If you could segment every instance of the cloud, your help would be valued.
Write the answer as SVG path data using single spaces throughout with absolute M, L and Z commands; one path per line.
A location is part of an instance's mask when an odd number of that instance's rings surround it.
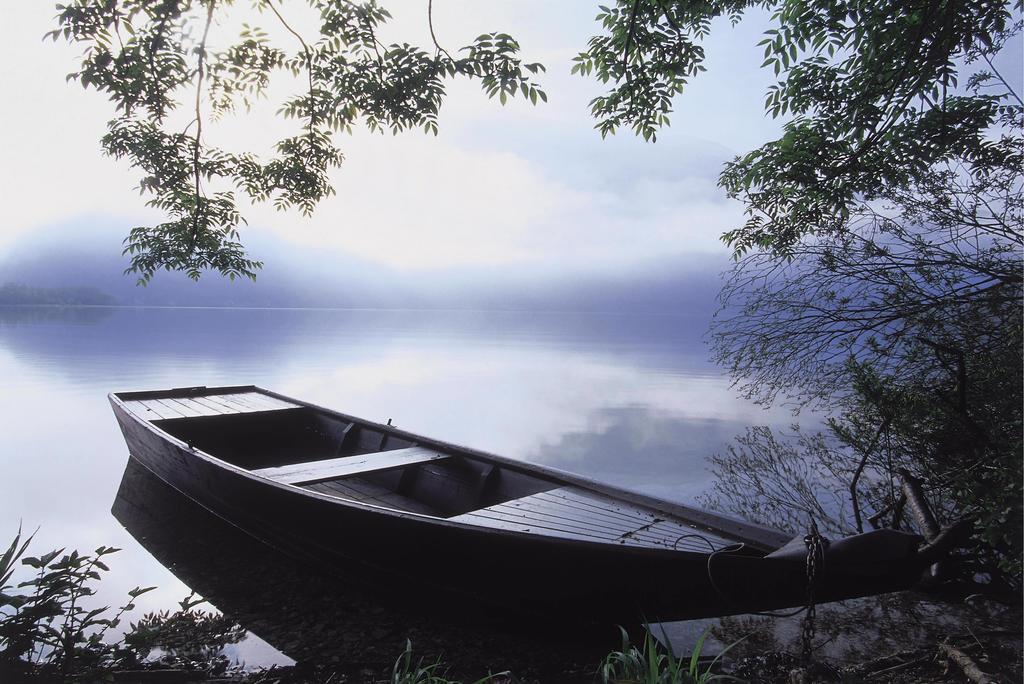
M 740 208 L 724 199 L 714 182 L 722 163 L 768 129 L 761 114 L 756 65 L 756 31 L 722 29 L 709 46 L 709 64 L 714 70 L 679 105 L 673 128 L 665 131 L 657 145 L 646 145 L 627 132 L 603 142 L 593 130 L 586 103 L 602 85 L 568 75 L 570 60 L 596 28 L 591 4 L 518 3 L 512 4 L 436 2 L 435 24 L 443 42 L 456 48 L 483 31 L 505 29 L 519 37 L 525 54 L 546 61 L 550 69 L 542 80 L 551 97 L 548 105 L 535 108 L 517 100 L 505 108 L 486 98 L 475 83 L 453 83 L 441 115 L 442 134 L 437 139 L 414 132 L 394 137 L 359 133 L 339 141 L 348 159 L 333 179 L 339 195 L 323 203 L 312 220 L 261 205 L 247 212 L 252 232 L 267 229 L 295 243 L 342 250 L 354 258 L 409 272 L 430 271 L 468 265 L 538 274 L 642 271 L 644 263 L 667 254 L 722 252 L 717 236 L 737 222 Z M 161 219 L 134 190 L 138 177 L 124 164 L 101 156 L 98 142 L 112 109 L 102 95 L 64 82 L 80 49 L 38 39 L 53 26 L 52 8 L 44 3 L 28 3 L 7 9 L 0 36 L 10 53 L 21 56 L 0 66 L 0 89 L 17 97 L 0 114 L 6 140 L 0 182 L 5 218 L 0 228 L 0 256 L 16 236 L 91 214 L 111 216 L 124 233 L 134 225 Z M 253 114 L 207 125 L 208 141 L 233 149 L 260 148 L 291 132 L 296 123 L 275 117 L 276 101 L 268 101 Z M 424 12 L 395 6 L 396 20 L 384 38 L 428 42 Z M 224 24 L 217 35 L 229 35 L 233 25 Z M 748 116 L 749 127 L 736 123 Z
M 443 267 L 468 263 L 507 264 L 543 258 L 530 243 L 534 231 L 585 204 L 585 195 L 550 178 L 521 156 L 507 152 L 474 152 L 431 139 L 412 135 L 374 140 L 372 145 L 349 145 L 345 169 L 338 176 L 338 195 L 322 204 L 313 220 L 302 226 L 291 225 L 290 217 L 275 215 L 263 208 L 255 214 L 257 222 L 302 243 L 338 246 L 357 256 L 406 269 Z
M 297 242 L 335 246 L 363 259 L 406 270 L 435 269 L 468 264 L 523 268 L 544 273 L 631 270 L 668 253 L 724 253 L 719 236 L 740 221 L 740 206 L 725 200 L 715 184 L 719 164 L 707 160 L 721 150 L 702 143 L 668 145 L 656 152 L 633 140 L 613 141 L 595 153 L 585 131 L 555 125 L 542 132 L 511 129 L 500 142 L 471 135 L 444 135 L 437 139 L 412 134 L 395 138 L 356 137 L 347 147 L 347 159 L 337 181 L 338 195 L 322 203 L 313 219 L 301 222 L 263 207 L 251 213 L 252 221 Z M 678 161 L 674 167 L 656 158 L 668 152 Z

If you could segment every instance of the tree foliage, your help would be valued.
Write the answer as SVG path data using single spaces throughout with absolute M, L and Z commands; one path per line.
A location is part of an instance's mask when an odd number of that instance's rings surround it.
M 793 435 L 780 435 L 767 426 L 755 426 L 749 428 L 721 453 L 712 457 L 711 466 L 717 476 L 712 491 L 705 496 L 705 503 L 716 509 L 735 512 L 749 519 L 756 520 L 795 534 L 806 528 L 809 517 L 813 517 L 823 534 L 846 536 L 855 530 L 844 493 L 837 485 L 846 479 L 847 454 L 841 452 L 833 440 L 820 433 L 808 433 L 797 430 Z
M 48 35 L 84 46 L 84 54 L 71 79 L 108 95 L 116 112 L 102 141 L 105 154 L 126 159 L 143 175 L 138 188 L 169 218 L 159 225 L 134 227 L 125 242 L 131 268 L 144 284 L 160 269 L 184 271 L 195 280 L 208 268 L 230 277 L 253 277 L 262 264 L 249 258 L 239 240 L 239 228 L 244 222 L 235 193 L 309 215 L 320 201 L 334 192 L 328 173 L 344 161 L 336 138 L 362 124 L 372 131 L 396 133 L 415 128 L 437 134 L 439 113 L 449 80 L 460 77 L 478 81 L 487 94 L 504 102 L 519 95 L 534 103 L 547 97 L 534 79 L 545 67 L 521 61 L 519 44 L 507 33 L 485 33 L 453 55 L 436 43 L 427 50 L 405 43 L 383 44 L 376 35 L 391 15 L 374 1 L 307 0 L 288 3 L 260 0 L 251 3 L 261 16 L 290 38 L 291 44 L 275 44 L 266 29 L 246 24 L 235 42 L 213 50 L 211 40 L 217 25 L 231 15 L 234 0 L 78 0 L 58 8 L 58 27 Z M 267 95 L 271 82 L 289 76 L 302 82 L 302 89 L 281 102 L 279 114 L 299 122 L 294 134 L 275 143 L 275 156 L 265 160 L 249 150 L 235 152 L 217 147 L 203 137 L 203 124 L 208 118 L 224 116 Z M 319 16 L 317 36 L 305 38 L 284 18 L 285 8 L 299 10 L 305 4 Z M 172 114 L 187 107 L 189 112 L 183 128 Z
M 986 158 L 953 155 L 850 202 L 841 228 L 805 236 L 782 253 L 767 248 L 739 259 L 721 293 L 722 308 L 712 328 L 714 351 L 747 395 L 766 404 L 789 399 L 797 408 L 811 405 L 829 412 L 836 480 L 851 489 L 847 502 L 861 527 L 858 506 L 869 501 L 877 507 L 894 507 L 894 488 L 868 491 L 879 482 L 892 482 L 901 468 L 928 482 L 932 496 L 953 516 L 972 516 L 978 524 L 976 556 L 989 560 L 987 572 L 1000 574 L 1004 585 L 1020 588 L 1022 544 L 1022 382 L 1024 276 L 1021 259 L 1024 239 L 1024 112 L 1016 93 L 1008 89 L 993 96 L 1002 101 L 994 130 L 986 131 Z M 772 478 L 771 464 L 750 448 L 719 461 L 719 470 L 734 482 L 742 463 Z M 966 92 L 981 90 L 990 78 L 980 73 Z M 869 436 L 884 429 L 884 449 Z
M 963 161 L 980 171 L 1008 165 L 1007 150 L 988 134 L 995 123 L 1021 104 L 1000 93 L 958 91 L 960 66 L 981 61 L 989 67 L 972 77 L 974 86 L 1003 80 L 990 60 L 1020 28 L 1020 2 L 987 2 L 983 0 L 761 0 L 717 0 L 701 3 L 669 0 L 620 0 L 597 15 L 604 31 L 591 39 L 587 50 L 578 56 L 574 71 L 613 85 L 590 104 L 602 136 L 627 125 L 650 140 L 668 121 L 674 95 L 705 68 L 702 41 L 711 32 L 713 20 L 724 16 L 735 24 L 751 9 L 768 9 L 773 25 L 762 41 L 765 68 L 772 68 L 778 79 L 766 94 L 765 110 L 774 117 L 787 117 L 783 136 L 727 164 L 719 179 L 729 195 L 743 201 L 748 220 L 723 236 L 738 256 L 760 248 L 787 255 L 804 236 L 843 233 L 855 204 L 919 180 L 939 163 Z
M 859 368 L 869 367 L 881 376 L 918 376 L 936 386 L 950 380 L 950 368 L 956 368 L 954 348 L 970 353 L 1000 355 L 1016 349 L 1015 330 L 1019 329 L 1022 279 L 1020 256 L 1024 241 L 1024 181 L 1018 165 L 1024 162 L 1021 140 L 1009 166 L 971 177 L 961 166 L 932 171 L 913 184 L 885 191 L 884 203 L 861 201 L 854 205 L 844 232 L 800 242 L 784 260 L 769 252 L 753 253 L 738 263 L 720 293 L 722 308 L 713 325 L 713 344 L 718 360 L 739 380 L 746 395 L 765 404 L 782 398 L 819 405 L 853 384 Z
M 786 475 L 809 481 L 807 474 L 780 470 L 777 462 L 827 463 L 834 487 L 849 488 L 840 508 L 809 505 L 803 496 L 774 497 L 760 511 L 777 520 L 846 512 L 855 529 L 863 528 L 862 508 L 897 509 L 895 479 L 900 468 L 926 481 L 933 500 L 951 517 L 971 516 L 978 523 L 974 557 L 1001 587 L 1021 587 L 1022 511 L 1022 332 L 1024 216 L 1024 115 L 1019 94 L 993 71 L 978 71 L 956 97 L 980 106 L 995 103 L 990 115 L 973 123 L 973 138 L 938 118 L 932 137 L 923 126 L 926 114 L 909 114 L 902 124 L 921 137 L 921 151 L 890 149 L 893 158 L 878 160 L 876 185 L 832 198 L 844 206 L 826 227 L 806 215 L 796 223 L 802 232 L 787 232 L 776 223 L 735 265 L 721 293 L 722 307 L 712 328 L 715 354 L 746 394 L 764 403 L 789 400 L 797 410 L 811 406 L 827 414 L 827 449 L 795 448 L 762 431 L 747 435 L 715 464 L 722 477 L 718 495 L 735 499 L 738 488 L 763 479 L 784 487 Z M 962 48 L 962 60 L 978 54 L 989 60 L 1011 29 L 983 48 Z M 748 208 L 757 213 L 759 203 L 748 198 Z M 742 159 L 724 172 L 723 178 L 744 163 Z

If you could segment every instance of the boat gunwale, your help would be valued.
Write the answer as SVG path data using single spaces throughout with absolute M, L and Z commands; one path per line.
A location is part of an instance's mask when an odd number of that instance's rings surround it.
M 492 462 L 522 474 L 539 476 L 638 506 L 694 528 L 695 533 L 705 532 L 741 543 L 751 548 L 768 554 L 791 540 L 792 536 L 781 531 L 654 497 L 597 481 L 550 466 L 528 463 L 469 447 L 431 438 L 390 425 L 378 423 L 285 395 L 254 385 L 235 385 L 219 387 L 198 386 L 146 391 L 110 392 L 107 399 L 160 439 L 232 473 L 294 493 L 350 508 L 371 510 L 377 513 L 435 525 L 530 540 L 539 543 L 570 544 L 604 549 L 613 548 L 619 554 L 707 556 L 706 552 L 617 544 L 612 541 L 594 541 L 486 526 L 408 511 L 323 493 L 294 484 L 279 482 L 236 465 L 192 446 L 127 407 L 125 402 L 144 398 L 172 398 L 216 394 L 254 392 L 329 415 L 400 438 L 409 439 L 418 445 L 445 451 L 463 452 L 466 456 Z M 737 528 L 729 530 L 714 526 L 715 522 Z

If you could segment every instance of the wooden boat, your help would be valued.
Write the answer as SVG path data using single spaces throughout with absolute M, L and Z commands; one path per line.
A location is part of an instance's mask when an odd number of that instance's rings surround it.
M 802 605 L 807 594 L 806 547 L 802 538 L 711 512 L 642 495 L 547 467 L 522 462 L 406 432 L 393 426 L 366 421 L 252 386 L 115 393 L 108 396 L 133 458 L 192 500 L 250 534 L 277 547 L 335 567 L 358 565 L 381 580 L 443 593 L 454 601 L 515 614 L 604 621 L 661 620 L 731 614 Z M 816 600 L 825 601 L 902 589 L 914 583 L 928 563 L 917 551 L 921 537 L 891 530 L 879 530 L 829 544 L 815 579 Z

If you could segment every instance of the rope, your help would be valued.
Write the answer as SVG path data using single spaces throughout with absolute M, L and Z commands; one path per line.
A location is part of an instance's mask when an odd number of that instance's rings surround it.
M 745 611 L 739 606 L 734 603 L 719 586 L 715 580 L 712 569 L 712 562 L 715 557 L 721 554 L 726 553 L 738 552 L 747 546 L 743 543 L 737 543 L 717 550 L 709 554 L 706 565 L 706 571 L 709 582 L 716 593 L 722 601 L 730 606 L 730 608 L 739 612 L 765 617 L 780 618 L 792 617 L 799 614 L 807 609 L 805 606 L 786 613 L 780 613 L 768 611 Z

